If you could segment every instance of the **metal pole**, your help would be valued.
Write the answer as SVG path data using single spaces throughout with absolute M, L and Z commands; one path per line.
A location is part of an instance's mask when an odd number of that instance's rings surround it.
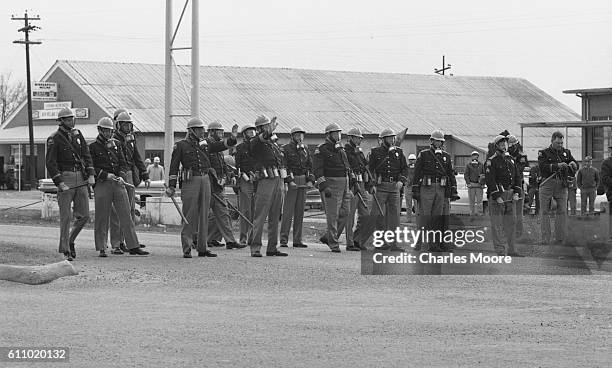
M 165 113 L 164 128 L 165 132 L 164 143 L 164 166 L 166 171 L 169 171 L 172 150 L 174 143 L 174 135 L 172 121 L 172 102 L 173 98 L 172 94 L 173 90 L 172 61 L 172 39 L 173 35 L 172 14 L 172 0 L 166 0 L 166 28 L 165 51 Z M 165 180 L 169 180 L 167 175 Z
M 199 70 L 200 66 L 199 55 L 199 0 L 192 0 L 192 32 L 191 69 L 192 84 L 191 97 L 191 117 L 199 117 Z

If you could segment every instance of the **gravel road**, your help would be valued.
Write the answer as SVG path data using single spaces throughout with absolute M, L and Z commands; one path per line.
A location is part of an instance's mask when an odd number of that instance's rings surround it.
M 606 272 L 580 276 L 360 276 L 359 253 L 333 254 L 310 238 L 308 249 L 288 249 L 289 258 L 250 258 L 248 250 L 218 250 L 219 258 L 180 259 L 179 234 L 144 232 L 138 235 L 153 254 L 147 257 L 113 256 L 101 260 L 93 249 L 93 232 L 86 229 L 77 241 L 78 256 L 74 263 L 80 275 L 59 279 L 47 285 L 33 286 L 0 281 L 0 346 L 65 346 L 70 348 L 70 362 L 50 366 L 99 367 L 258 367 L 326 367 L 419 366 L 438 367 L 461 366 L 503 367 L 511 366 L 538 367 L 609 367 L 612 360 L 612 273 Z M 61 259 L 56 252 L 59 229 L 39 226 L 0 225 L 0 264 L 45 264 Z M 28 364 L 0 363 L 4 366 L 24 367 Z

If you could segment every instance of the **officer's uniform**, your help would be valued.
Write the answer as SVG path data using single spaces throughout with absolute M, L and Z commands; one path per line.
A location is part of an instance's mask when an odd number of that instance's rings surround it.
M 239 189 L 238 207 L 242 214 L 249 219 L 253 223 L 254 211 L 254 185 L 255 161 L 250 152 L 250 145 L 249 141 L 245 139 L 244 141 L 236 146 L 236 153 L 235 158 L 236 166 L 239 171 L 237 182 Z M 253 233 L 251 227 L 244 218 L 240 217 L 240 233 L 239 240 L 240 244 L 248 244 Z
M 139 182 L 134 182 L 135 176 L 142 181 L 148 180 L 149 176 L 143 161 L 136 147 L 136 142 L 132 134 L 126 135 L 117 130 L 112 137 L 118 142 L 118 144 L 125 158 L 125 181 L 133 186 L 125 186 L 130 204 L 129 208 L 132 220 L 135 220 L 135 186 L 138 186 Z M 120 230 L 119 217 L 114 207 L 111 213 L 110 227 L 111 239 L 111 246 L 114 248 L 119 248 L 119 244 L 124 240 Z M 138 173 L 138 175 L 133 174 Z
M 376 192 L 374 195 L 385 213 L 380 213 L 380 209 L 376 203 L 372 206 L 371 215 L 376 216 L 381 215 L 385 215 L 385 229 L 390 230 L 395 230 L 400 224 L 400 190 L 396 183 L 401 182 L 403 187 L 407 184 L 408 176 L 408 166 L 405 157 L 401 148 L 393 146 L 382 145 L 378 147 L 372 148 L 369 159 L 369 164 L 370 172 L 375 176 L 374 181 L 376 188 Z
M 130 203 L 125 186 L 117 180 L 107 179 L 109 173 L 126 180 L 126 174 L 123 170 L 126 166 L 126 162 L 120 142 L 114 139 L 107 140 L 100 134 L 95 141 L 91 143 L 89 147 L 92 157 L 96 176 L 95 197 L 95 246 L 97 251 L 105 251 L 107 247 L 111 208 L 115 208 L 120 231 L 124 238 L 128 249 L 140 248 L 130 211 Z
M 519 200 L 515 202 L 515 229 L 516 237 L 519 238 L 522 236 L 523 230 L 523 209 L 525 202 L 524 185 L 523 172 L 526 167 L 529 167 L 529 163 L 526 156 L 523 152 L 519 143 L 512 147 L 514 148 L 516 145 L 517 149 L 513 152 L 511 154 L 519 172 L 521 181 L 521 192 L 519 195 Z
M 195 139 L 189 137 L 176 143 L 173 149 L 169 173 L 169 186 L 174 189 L 177 184 L 179 167 L 182 163 L 182 183 L 181 192 L 182 210 L 189 224 L 183 224 L 181 232 L 181 242 L 184 255 L 190 253 L 194 237 L 197 236 L 196 250 L 201 253 L 206 252 L 206 246 L 208 238 L 208 216 L 211 199 L 211 185 L 209 175 L 210 165 L 209 152 L 219 152 L 229 148 L 224 141 L 209 143 L 205 139 L 202 145 Z M 227 143 L 231 145 L 229 138 Z
M 273 254 L 277 252 L 279 225 L 279 219 L 281 214 L 283 181 L 280 174 L 280 169 L 283 164 L 283 157 L 280 148 L 275 141 L 264 137 L 263 132 L 250 139 L 250 151 L 252 156 L 255 161 L 256 187 L 253 228 L 253 238 L 249 244 L 251 249 L 251 254 L 259 254 L 262 244 L 263 229 L 266 219 L 268 219 L 268 241 L 266 254 Z
M 577 201 L 577 185 L 575 177 L 572 177 L 567 179 L 568 185 L 568 201 L 569 211 L 570 215 L 574 216 L 576 215 Z
M 327 233 L 325 236 L 328 246 L 335 251 L 339 251 L 338 236 L 338 224 L 344 222 L 350 208 L 350 202 L 353 195 L 349 187 L 349 175 L 351 171 L 349 162 L 343 146 L 340 142 L 333 143 L 328 137 L 325 142 L 317 147 L 313 159 L 313 170 L 319 189 L 323 193 L 326 191 L 332 195 L 327 196 L 323 195 L 322 197 L 325 209 L 327 228 Z M 346 232 L 351 232 L 352 228 L 347 227 Z M 347 242 L 347 247 L 352 245 Z
M 513 194 L 522 195 L 521 190 L 521 176 L 519 173 L 519 165 L 517 165 L 512 156 L 508 154 L 504 155 L 498 151 L 493 156 L 489 157 L 486 163 L 485 173 L 487 186 L 488 205 L 491 218 L 492 235 L 494 248 L 498 255 L 506 255 L 506 253 L 501 235 L 502 230 L 506 237 L 508 247 L 507 254 L 515 254 L 514 244 L 515 236 L 515 204 L 513 200 Z M 501 204 L 497 203 L 499 197 L 505 202 Z
M 418 199 L 419 207 L 418 228 L 424 227 L 429 230 L 442 230 L 444 225 L 444 220 L 442 217 L 445 213 L 445 207 L 450 208 L 449 201 L 450 196 L 457 193 L 456 182 L 451 156 L 445 151 L 441 149 L 437 150 L 431 147 L 418 153 L 416 164 L 412 187 L 413 197 Z M 432 250 L 439 250 L 435 248 L 442 246 L 438 241 L 431 244 Z M 428 250 L 423 247 L 422 250 Z
M 280 148 L 284 156 L 284 165 L 288 172 L 288 177 L 284 180 L 289 184 L 288 189 L 284 199 L 280 233 L 280 241 L 281 245 L 287 245 L 292 223 L 293 221 L 293 245 L 298 247 L 303 244 L 302 235 L 303 218 L 304 214 L 306 199 L 306 182 L 314 182 L 314 176 L 312 173 L 312 160 L 306 146 L 307 145 L 301 144 L 300 148 L 294 140 Z
M 89 219 L 89 201 L 87 185 L 87 177 L 94 174 L 92 159 L 86 142 L 80 131 L 76 129 L 69 131 L 62 126 L 47 139 L 46 168 L 56 186 L 63 182 L 72 189 L 65 191 L 59 191 L 57 196 L 60 215 L 60 229 L 59 252 L 65 254 L 74 251 L 74 241 Z M 71 228 L 70 224 L 73 214 L 76 219 Z M 73 202 L 74 214 L 71 207 Z
M 368 162 L 363 153 L 361 147 L 356 147 L 350 140 L 344 147 L 352 172 L 355 177 L 353 187 L 348 189 L 353 191 L 353 197 L 350 202 L 349 211 L 346 217 L 340 216 L 346 220 L 338 223 L 338 238 L 346 226 L 350 231 L 346 232 L 347 247 L 357 244 L 362 247 L 366 239 L 362 238 L 365 236 L 362 232 L 364 225 L 365 217 L 370 215 L 372 198 L 367 190 L 372 183 L 367 172 L 367 168 Z M 356 224 L 353 231 L 354 218 L 356 211 L 358 215 Z M 363 201 L 359 198 L 360 194 Z
M 228 178 L 228 171 L 224 159 L 224 154 L 221 152 L 210 152 L 209 155 L 213 176 L 211 176 L 211 190 L 213 195 L 211 199 L 211 210 L 208 217 L 209 225 L 209 243 L 213 240 L 219 242 L 221 238 L 225 239 L 227 246 L 230 247 L 236 243 L 231 227 L 231 220 L 229 214 L 229 209 L 227 205 L 227 199 L 225 195 L 224 188 L 226 182 Z M 210 137 L 206 139 L 210 145 L 217 141 Z
M 531 167 L 530 172 L 528 183 L 528 194 L 525 202 L 527 203 L 529 210 L 535 202 L 535 215 L 539 214 L 539 208 L 540 204 L 539 199 L 539 186 L 541 179 L 538 165 Z
M 539 188 L 540 206 L 542 213 L 541 229 L 542 231 L 542 242 L 545 244 L 550 242 L 551 230 L 550 222 L 551 204 L 551 199 L 554 198 L 557 204 L 555 227 L 555 240 L 562 241 L 565 239 L 565 226 L 567 214 L 568 182 L 568 177 L 574 177 L 574 172 L 569 166 L 565 169 L 558 168 L 559 163 L 563 162 L 567 164 L 571 162 L 577 163 L 572 155 L 570 150 L 564 148 L 558 151 L 551 146 L 538 152 L 538 164 L 542 179 L 542 183 Z

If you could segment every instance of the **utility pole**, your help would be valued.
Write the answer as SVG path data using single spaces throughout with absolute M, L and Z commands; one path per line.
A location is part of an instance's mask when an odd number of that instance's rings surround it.
M 434 71 L 436 74 L 445 75 L 445 71 L 451 69 L 451 64 L 445 64 L 445 55 L 443 55 L 442 58 L 442 68 L 440 69 L 434 69 Z M 450 76 L 453 76 L 453 74 L 450 74 Z
M 35 146 L 34 145 L 32 113 L 32 96 L 31 85 L 30 62 L 29 48 L 30 44 L 40 44 L 43 42 L 37 41 L 30 41 L 29 36 L 29 32 L 34 31 L 40 28 L 29 23 L 32 20 L 40 20 L 39 16 L 33 17 L 29 17 L 27 11 L 26 11 L 23 18 L 12 16 L 11 20 L 24 21 L 24 26 L 17 31 L 25 33 L 25 40 L 16 40 L 12 43 L 19 44 L 25 44 L 26 52 L 26 67 L 27 104 L 28 123 L 29 131 L 29 146 L 30 152 L 28 165 L 29 169 L 31 185 L 31 189 L 36 188 L 37 184 L 37 176 L 36 157 L 34 153 Z M 21 173 L 21 167 L 19 169 Z

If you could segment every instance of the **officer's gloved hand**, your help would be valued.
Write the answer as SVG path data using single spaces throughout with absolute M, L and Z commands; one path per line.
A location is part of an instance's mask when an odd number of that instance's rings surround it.
M 330 198 L 332 196 L 332 192 L 330 188 L 328 187 L 326 187 L 323 192 L 325 197 L 328 198 Z
M 519 200 L 519 195 L 518 193 L 514 193 L 513 197 L 513 201 L 515 201 L 515 202 Z
M 376 194 L 376 186 L 372 185 L 374 186 L 371 186 L 368 192 L 373 195 Z
M 564 162 L 562 162 L 558 164 L 558 167 L 561 169 L 566 169 L 568 166 L 568 164 Z
M 95 186 L 95 177 L 92 175 L 91 174 L 88 178 L 88 184 L 93 186 L 94 184 Z
M 313 188 L 313 182 L 309 181 L 306 183 L 308 189 Z
M 396 184 L 396 188 L 397 190 L 401 190 L 403 186 L 403 182 L 399 181 Z
M 107 180 L 116 180 L 117 178 L 117 176 L 116 175 L 112 173 L 108 173 L 107 178 Z
M 573 160 L 569 165 L 574 171 L 577 170 L 577 165 Z
M 145 182 L 145 188 L 148 188 L 146 189 L 150 188 L 151 181 L 150 179 L 146 179 Z
M 170 197 L 172 197 L 175 193 L 175 188 L 173 187 L 166 187 L 165 194 Z
M 58 186 L 59 191 L 67 191 L 71 189 L 64 183 L 64 182 L 60 182 Z
M 496 200 L 497 203 L 499 204 L 503 204 L 504 202 L 504 200 L 500 197 L 499 196 Z

